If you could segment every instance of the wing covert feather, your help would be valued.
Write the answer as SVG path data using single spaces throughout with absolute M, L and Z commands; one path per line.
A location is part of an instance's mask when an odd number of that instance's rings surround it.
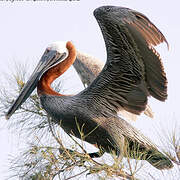
M 107 61 L 103 69 L 99 75 L 88 88 L 88 89 L 83 92 L 86 94 L 93 94 L 94 103 L 101 102 L 100 104 L 116 111 L 117 112 L 121 106 L 126 110 L 133 113 L 138 114 L 145 110 L 147 103 L 147 98 L 150 94 L 157 99 L 164 101 L 167 97 L 167 81 L 163 66 L 159 55 L 153 47 L 163 42 L 167 42 L 163 35 L 149 19 L 139 12 L 131 10 L 127 8 L 108 6 L 98 8 L 93 12 L 101 29 L 105 42 L 107 53 Z

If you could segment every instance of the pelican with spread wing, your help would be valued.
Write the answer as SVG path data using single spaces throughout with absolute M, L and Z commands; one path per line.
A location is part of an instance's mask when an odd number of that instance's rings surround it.
M 122 109 L 137 115 L 146 110 L 149 95 L 161 101 L 165 101 L 167 97 L 167 81 L 163 66 L 160 57 L 153 47 L 163 42 L 167 42 L 164 36 L 150 20 L 142 14 L 136 11 L 127 8 L 111 6 L 104 6 L 98 8 L 94 11 L 94 15 L 101 29 L 105 42 L 107 54 L 107 60 L 100 73 L 95 74 L 94 78 L 90 80 L 91 84 L 85 89 L 76 95 L 72 96 L 64 95 L 54 91 L 51 87 L 51 83 L 65 72 L 74 62 L 77 56 L 77 52 L 74 45 L 70 41 L 64 42 L 56 42 L 48 46 L 34 71 L 18 97 L 9 110 L 6 115 L 7 120 L 14 113 L 29 96 L 36 87 L 39 95 L 42 106 L 55 123 L 60 123 L 62 127 L 66 132 L 97 146 L 103 151 L 109 153 L 113 151 L 118 155 L 146 160 L 155 167 L 159 169 L 164 169 L 173 167 L 172 162 L 164 154 L 159 151 L 153 143 L 127 122 L 116 114 Z M 83 134 L 78 130 L 83 130 Z

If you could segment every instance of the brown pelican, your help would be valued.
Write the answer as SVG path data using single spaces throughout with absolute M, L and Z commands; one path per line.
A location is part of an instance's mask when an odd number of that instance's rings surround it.
M 101 29 L 105 41 L 107 53 L 107 60 L 105 65 L 101 72 L 87 88 L 76 95 L 72 96 L 66 96 L 54 91 L 51 87 L 51 83 L 58 77 L 64 73 L 74 62 L 76 58 L 76 50 L 74 46 L 71 42 L 60 42 L 54 43 L 48 46 L 34 71 L 18 97 L 9 110 L 6 115 L 7 120 L 13 114 L 28 97 L 36 87 L 39 95 L 42 106 L 51 117 L 54 122 L 60 124 L 65 131 L 92 144 L 96 144 L 101 150 L 109 153 L 114 151 L 117 155 L 134 158 L 145 159 L 156 168 L 161 169 L 169 168 L 173 167 L 172 162 L 163 154 L 144 136 L 123 119 L 117 116 L 117 112 L 122 108 L 131 113 L 138 114 L 145 110 L 148 96 L 152 96 L 159 100 L 164 101 L 167 97 L 167 81 L 163 66 L 159 56 L 153 47 L 163 42 L 167 42 L 164 36 L 148 18 L 142 14 L 136 11 L 127 8 L 110 6 L 104 6 L 98 8 L 94 11 L 94 15 Z

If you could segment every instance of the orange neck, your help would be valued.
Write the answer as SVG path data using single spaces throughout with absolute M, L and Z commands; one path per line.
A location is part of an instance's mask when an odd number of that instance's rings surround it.
M 66 45 L 66 47 L 68 50 L 69 54 L 67 58 L 63 61 L 50 69 L 44 73 L 39 82 L 38 83 L 37 90 L 39 95 L 45 94 L 52 95 L 62 96 L 62 94 L 60 94 L 52 89 L 51 86 L 52 82 L 66 71 L 74 62 L 76 58 L 76 51 L 74 46 L 69 40 Z

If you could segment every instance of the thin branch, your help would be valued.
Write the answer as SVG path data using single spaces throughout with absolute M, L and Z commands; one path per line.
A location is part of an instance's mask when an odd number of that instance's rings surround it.
M 87 169 L 75 175 L 65 179 L 66 180 L 68 180 L 74 178 L 83 174 L 87 172 L 89 170 Z

